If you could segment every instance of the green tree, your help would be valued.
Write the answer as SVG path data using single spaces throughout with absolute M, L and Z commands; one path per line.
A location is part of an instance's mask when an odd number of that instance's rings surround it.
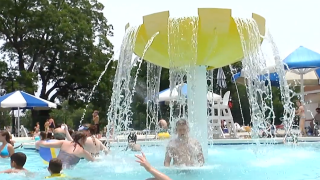
M 57 98 L 61 101 L 68 100 L 70 105 L 79 107 L 86 103 L 90 91 L 96 82 L 105 65 L 112 57 L 113 53 L 112 49 L 113 47 L 107 37 L 112 35 L 112 26 L 107 23 L 107 20 L 102 13 L 104 6 L 96 0 L 42 0 L 38 1 L 30 0 L 2 0 L 0 8 L 0 40 L 6 41 L 0 49 L 13 66 L 11 73 L 7 81 L 14 79 L 19 85 L 19 89 L 32 93 L 36 90 L 36 82 L 40 81 L 42 86 L 39 97 L 53 101 Z M 112 85 L 113 75 L 111 71 L 101 82 L 98 90 L 110 94 Z M 39 120 L 42 125 L 48 115 L 49 111 L 42 111 L 37 114 L 33 111 L 34 123 Z M 95 105 L 101 107 L 100 103 Z M 6 88 L 10 90 L 10 85 Z
M 69 105 L 68 101 L 64 101 L 63 103 L 62 101 L 61 108 L 59 109 L 55 109 L 50 112 L 50 116 L 54 119 L 56 124 L 60 124 L 64 123 L 68 125 L 70 127 L 76 129 L 79 127 L 81 118 L 82 118 L 83 114 L 85 115 L 82 123 L 92 123 L 92 119 L 93 105 L 91 104 L 90 103 L 86 109 L 82 108 L 73 108 L 73 107 Z
M 9 112 L 11 111 L 6 110 L 4 111 L 0 111 L 0 126 L 1 130 L 4 126 L 8 126 L 10 125 L 11 117 L 10 113 Z

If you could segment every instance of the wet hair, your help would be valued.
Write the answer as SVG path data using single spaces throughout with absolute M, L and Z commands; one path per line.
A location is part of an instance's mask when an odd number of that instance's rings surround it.
M 188 124 L 186 120 L 185 119 L 181 119 L 176 122 L 176 127 L 184 125 L 188 126 Z
M 47 133 L 43 131 L 42 132 L 41 130 L 40 135 L 41 140 L 45 140 L 47 137 Z
M 82 140 L 86 138 L 86 135 L 82 132 L 75 132 L 73 137 L 73 141 L 72 141 L 74 144 L 74 150 L 72 151 L 75 151 L 76 147 L 76 145 L 78 145 L 83 148 L 83 147 L 80 142 L 80 140 Z
M 5 136 L 5 139 L 7 143 L 11 143 L 10 139 L 11 139 L 10 133 L 7 131 L 5 130 L 1 132 L 1 136 Z
M 178 126 L 184 126 L 184 125 L 188 127 L 189 128 L 187 120 L 183 119 L 179 119 L 176 123 L 175 130 L 177 131 Z
M 71 137 L 73 135 L 74 131 L 73 129 L 68 129 L 68 131 Z
M 60 159 L 54 158 L 50 160 L 48 169 L 50 170 L 52 174 L 60 174 L 62 169 L 62 161 Z
M 47 139 L 53 139 L 53 133 L 49 132 L 47 134 Z
M 12 154 L 10 158 L 11 159 L 11 163 L 14 162 L 15 162 L 15 164 L 19 167 L 23 167 L 25 165 L 27 158 L 27 157 L 24 153 L 20 152 L 18 152 L 13 154 Z

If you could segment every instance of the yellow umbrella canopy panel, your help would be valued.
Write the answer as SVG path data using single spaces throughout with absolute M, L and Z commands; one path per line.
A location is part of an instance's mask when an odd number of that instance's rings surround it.
M 140 25 L 137 31 L 134 47 L 134 53 L 145 60 L 162 67 L 168 68 L 173 67 L 186 66 L 191 64 L 200 65 L 205 65 L 209 68 L 218 68 L 240 61 L 244 56 L 240 37 L 235 20 L 231 15 L 231 9 L 205 8 L 198 8 L 198 17 L 176 18 L 178 19 L 169 18 L 169 11 L 166 11 L 144 16 L 142 25 Z M 263 36 L 265 35 L 265 19 L 259 15 L 252 13 L 252 17 L 255 21 L 259 29 L 259 33 Z M 157 34 L 151 45 L 143 55 L 148 41 L 156 34 Z M 242 30 L 243 36 L 245 38 L 245 42 L 249 42 L 248 30 Z M 263 39 L 261 37 L 261 44 Z M 129 24 L 125 27 L 128 28 Z

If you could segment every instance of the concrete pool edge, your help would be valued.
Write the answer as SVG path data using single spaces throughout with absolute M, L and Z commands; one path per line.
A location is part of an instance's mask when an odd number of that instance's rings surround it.
M 283 144 L 283 138 L 262 138 L 260 139 L 217 139 L 209 140 L 208 144 L 213 146 L 218 145 L 245 145 L 256 144 L 256 142 L 258 142 L 262 144 Z M 148 141 L 138 141 L 138 143 L 142 146 L 157 146 L 166 145 L 168 142 L 168 140 L 152 140 Z M 299 142 L 320 142 L 320 137 L 301 137 L 297 140 L 299 140 Z M 23 146 L 24 149 L 35 150 L 35 143 L 33 142 L 26 142 L 24 143 L 22 142 Z M 120 147 L 127 146 L 127 142 L 110 142 L 110 147 Z M 20 139 L 16 138 L 17 142 L 21 141 L 24 139 Z M 23 138 L 26 140 L 30 141 L 30 137 L 29 139 Z

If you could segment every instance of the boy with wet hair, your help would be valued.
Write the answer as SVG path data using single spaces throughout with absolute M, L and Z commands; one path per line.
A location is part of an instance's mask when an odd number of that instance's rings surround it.
M 11 164 L 11 169 L 6 170 L 1 172 L 0 173 L 13 173 L 28 172 L 24 167 L 24 166 L 26 162 L 27 158 L 25 154 L 21 152 L 17 152 L 17 153 L 12 154 L 11 158 L 10 156 L 11 162 L 10 160 Z
M 45 178 L 45 179 L 52 178 L 57 178 L 61 179 L 60 178 L 64 179 L 66 178 L 70 180 L 85 180 L 82 178 L 75 178 L 69 177 L 61 173 L 62 169 L 63 169 L 63 165 L 61 160 L 56 158 L 52 158 L 54 159 L 51 159 L 49 163 L 48 170 L 49 171 L 51 175 L 46 177 Z
M 166 149 L 166 153 L 164 162 L 164 166 L 169 167 L 172 160 L 173 160 L 173 165 L 176 166 L 190 166 L 188 167 L 197 166 L 203 166 L 204 164 L 204 158 L 202 150 L 202 147 L 198 140 L 197 140 L 193 138 L 189 137 L 189 130 L 190 132 L 189 126 L 187 120 L 183 119 L 181 119 L 176 122 L 175 131 L 177 135 L 177 137 L 170 140 L 168 144 Z
M 62 161 L 60 159 L 54 158 L 52 159 L 51 159 L 49 163 L 48 170 L 49 171 L 51 175 L 44 178 L 47 178 L 45 179 L 50 178 L 65 177 L 65 175 L 61 173 L 62 169 Z

